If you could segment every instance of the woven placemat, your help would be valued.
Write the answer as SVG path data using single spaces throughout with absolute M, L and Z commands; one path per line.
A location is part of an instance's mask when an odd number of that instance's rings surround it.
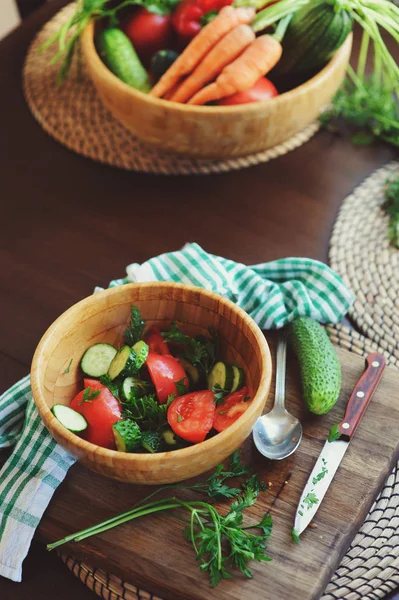
M 383 488 L 328 586 L 321 600 L 378 600 L 383 598 L 391 591 L 399 587 L 399 463 L 390 474 Z M 99 569 L 90 566 L 66 554 L 60 553 L 60 557 L 70 570 L 90 589 L 105 600 L 163 600 L 158 597 Z M 334 344 L 365 357 L 370 352 L 377 351 L 383 353 L 387 359 L 387 363 L 399 369 L 399 361 L 376 343 L 345 326 L 338 325 L 329 327 L 330 336 Z
M 343 202 L 335 224 L 330 244 L 330 265 L 343 279 L 356 296 L 356 300 L 349 314 L 359 330 L 371 339 L 375 341 L 398 360 L 399 356 L 399 250 L 390 246 L 388 238 L 388 219 L 380 207 L 384 199 L 384 186 L 387 179 L 395 174 L 399 174 L 399 162 L 391 162 L 371 175 Z
M 23 74 L 23 85 L 26 101 L 32 113 L 44 130 L 53 138 L 71 150 L 86 157 L 112 166 L 134 171 L 158 174 L 205 174 L 226 172 L 264 163 L 283 155 L 307 142 L 318 130 L 319 124 L 315 122 L 298 134 L 285 142 L 271 149 L 245 157 L 221 161 L 191 159 L 164 154 L 147 146 L 121 125 L 114 118 L 102 104 L 90 79 L 83 65 L 81 71 L 82 83 L 78 82 L 78 61 L 74 59 L 68 79 L 61 87 L 56 84 L 57 65 L 50 66 L 50 61 L 55 52 L 54 46 L 38 54 L 37 49 L 67 21 L 74 11 L 75 2 L 66 6 L 49 21 L 38 34 L 28 51 Z

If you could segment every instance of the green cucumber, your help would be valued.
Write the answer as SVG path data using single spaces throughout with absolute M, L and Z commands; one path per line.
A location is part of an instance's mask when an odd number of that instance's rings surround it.
M 153 55 L 151 61 L 151 71 L 154 81 L 157 82 L 175 61 L 178 58 L 179 54 L 173 50 L 165 49 L 160 50 Z
M 134 48 L 128 37 L 119 28 L 108 28 L 100 31 L 96 37 L 96 42 L 98 53 L 109 70 L 121 80 L 130 86 L 142 92 L 147 93 L 151 88 L 149 76 L 147 72 L 140 61 Z
M 88 348 L 85 352 L 81 360 L 80 366 L 84 374 L 90 377 L 99 378 L 107 373 L 111 363 L 117 353 L 117 351 L 112 345 L 103 343 L 96 343 Z
M 117 450 L 123 452 L 131 452 L 137 450 L 141 446 L 142 436 L 141 430 L 137 423 L 129 419 L 123 419 L 113 424 L 112 426 Z
M 136 354 L 133 349 L 128 346 L 123 346 L 117 353 L 111 363 L 108 372 L 109 377 L 113 380 L 120 376 L 127 376 L 135 374 L 137 372 L 136 363 Z
M 147 394 L 151 384 L 134 377 L 128 377 L 124 379 L 121 388 L 123 399 L 129 402 L 135 399 L 140 398 Z
M 244 386 L 245 382 L 245 375 L 244 370 L 234 365 L 233 366 L 233 371 L 234 375 L 233 384 L 231 391 L 232 392 L 238 390 Z
M 315 414 L 321 415 L 327 413 L 335 404 L 339 396 L 341 388 L 341 367 L 334 347 L 327 334 L 326 330 L 317 322 L 307 317 L 299 317 L 290 324 L 289 331 L 289 337 L 299 362 L 301 374 L 303 397 L 309 411 Z
M 154 431 L 144 431 L 142 434 L 141 444 L 144 449 L 151 453 L 161 452 L 164 440 L 162 435 L 158 432 Z
M 162 431 L 162 436 L 165 442 L 168 446 L 177 446 L 178 442 L 176 435 L 170 427 Z
M 234 371 L 233 366 L 225 362 L 219 361 L 212 368 L 208 375 L 208 389 L 211 389 L 216 386 L 220 386 L 224 390 L 231 392 L 233 387 L 234 381 Z
M 139 341 L 133 345 L 132 349 L 135 353 L 136 355 L 136 359 L 135 368 L 138 370 L 143 366 L 146 361 L 148 357 L 149 351 L 149 346 L 143 341 Z
M 185 372 L 189 380 L 189 389 L 194 390 L 198 389 L 200 384 L 202 382 L 203 376 L 202 378 L 203 373 L 201 372 L 199 368 L 193 365 L 187 360 L 183 358 L 179 358 L 179 361 Z
M 51 411 L 61 424 L 65 427 L 70 431 L 76 433 L 82 432 L 87 429 L 88 424 L 84 416 L 79 413 L 73 409 L 67 406 L 60 404 L 55 404 L 51 409 Z
M 292 75 L 298 76 L 316 72 L 326 65 L 338 48 L 342 45 L 353 28 L 353 19 L 350 13 L 338 4 L 338 0 L 327 2 L 323 0 L 316 0 L 305 5 L 295 13 L 289 24 L 282 43 L 283 50 L 282 57 L 272 72 L 277 77 Z

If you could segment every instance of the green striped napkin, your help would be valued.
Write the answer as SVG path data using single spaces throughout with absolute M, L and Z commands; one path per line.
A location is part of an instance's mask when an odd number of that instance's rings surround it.
M 226 296 L 246 310 L 263 329 L 280 328 L 299 315 L 306 315 L 324 323 L 336 323 L 345 315 L 353 301 L 353 297 L 340 278 L 325 264 L 306 258 L 290 258 L 249 266 L 206 253 L 197 243 L 188 244 L 180 251 L 163 254 L 142 264 L 132 264 L 127 267 L 127 277 L 110 282 L 110 288 L 125 283 L 163 280 L 187 283 L 212 290 Z M 43 426 L 32 398 L 28 375 L 0 397 L 0 448 L 16 446 L 0 472 L 0 575 L 21 582 L 23 560 L 27 553 L 35 530 L 55 490 L 62 481 L 75 459 L 60 447 Z

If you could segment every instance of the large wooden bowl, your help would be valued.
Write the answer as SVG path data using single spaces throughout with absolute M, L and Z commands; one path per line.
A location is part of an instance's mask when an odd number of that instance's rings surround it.
M 31 382 L 34 400 L 45 425 L 59 443 L 86 466 L 104 475 L 123 481 L 147 484 L 157 484 L 180 481 L 203 473 L 223 460 L 242 444 L 250 433 L 255 421 L 261 414 L 269 392 L 272 370 L 269 347 L 261 331 L 252 319 L 232 302 L 216 294 L 196 287 L 170 283 L 146 283 L 125 285 L 98 293 L 77 303 L 60 316 L 43 336 L 34 355 L 31 372 Z M 155 324 L 161 328 L 169 325 L 172 319 L 176 319 L 188 334 L 207 333 L 209 325 L 219 332 L 221 343 L 221 357 L 243 367 L 253 400 L 244 414 L 226 430 L 203 442 L 183 449 L 155 454 L 128 454 L 103 448 L 87 442 L 63 427 L 49 409 L 56 403 L 68 405 L 82 386 L 82 374 L 79 367 L 80 360 L 87 347 L 101 341 L 121 346 L 123 332 L 129 322 L 132 303 L 137 305 L 148 325 Z M 72 360 L 69 372 L 65 371 Z
M 304 84 L 271 100 L 232 107 L 197 107 L 174 103 L 151 97 L 132 88 L 120 80 L 107 68 L 98 55 L 94 43 L 94 24 L 90 23 L 82 34 L 82 51 L 91 78 L 104 105 L 119 122 L 138 137 L 162 151 L 186 155 L 190 157 L 224 159 L 252 154 L 277 145 L 300 131 L 317 118 L 322 108 L 328 104 L 342 83 L 350 55 L 352 44 L 352 34 L 325 68 Z

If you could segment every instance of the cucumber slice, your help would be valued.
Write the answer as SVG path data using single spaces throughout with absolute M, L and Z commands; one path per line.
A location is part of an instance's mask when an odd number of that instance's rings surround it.
M 151 453 L 155 453 L 161 451 L 162 447 L 163 438 L 161 434 L 155 431 L 144 431 L 142 435 L 141 446 L 146 450 Z
M 201 377 L 199 369 L 184 358 L 180 358 L 179 361 L 189 379 L 189 386 L 190 390 L 196 390 L 199 385 Z
M 84 416 L 79 413 L 73 409 L 67 406 L 60 404 L 56 404 L 50 409 L 54 415 L 59 421 L 65 427 L 70 431 L 75 433 L 79 433 L 83 431 L 87 428 L 88 424 Z
M 87 349 L 81 360 L 80 366 L 84 374 L 90 377 L 99 378 L 107 373 L 111 363 L 117 353 L 117 351 L 112 345 L 104 343 L 96 343 Z
M 161 432 L 164 439 L 164 440 L 168 446 L 176 446 L 177 444 L 177 439 L 176 435 L 173 431 L 172 429 L 168 428 Z
M 133 345 L 132 350 L 135 352 L 136 356 L 136 362 L 135 366 L 138 371 L 142 366 L 143 366 L 146 361 L 148 357 L 149 351 L 149 346 L 143 341 L 139 341 Z
M 122 394 L 125 400 L 130 401 L 136 398 L 140 398 L 145 395 L 150 387 L 150 384 L 134 377 L 128 377 L 123 381 L 122 388 Z
M 113 431 L 117 450 L 123 452 L 131 452 L 137 449 L 141 444 L 142 434 L 140 428 L 137 423 L 129 419 L 123 419 L 113 424 Z
M 233 366 L 219 360 L 213 367 L 210 372 L 208 376 L 208 389 L 212 389 L 214 386 L 219 385 L 223 389 L 229 392 L 233 389 L 234 373 Z
M 233 368 L 234 376 L 232 389 L 231 391 L 233 392 L 243 387 L 245 382 L 245 375 L 244 370 L 234 365 Z
M 132 348 L 128 346 L 123 346 L 117 353 L 111 363 L 108 370 L 108 374 L 112 380 L 113 380 L 120 376 L 126 376 L 131 375 L 137 371 L 136 366 L 136 354 Z

